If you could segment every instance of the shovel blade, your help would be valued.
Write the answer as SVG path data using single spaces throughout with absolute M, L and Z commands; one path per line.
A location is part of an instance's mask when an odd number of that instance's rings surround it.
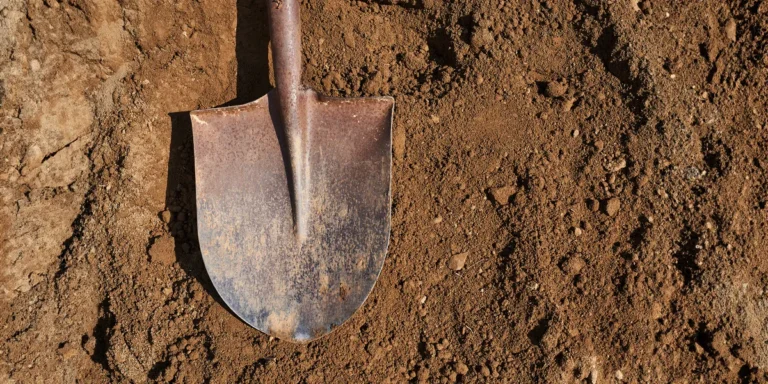
M 306 238 L 299 241 L 295 233 L 288 157 L 274 90 L 257 101 L 239 106 L 191 112 L 194 142 L 198 236 L 205 266 L 215 288 L 229 308 L 245 322 L 264 333 L 289 341 L 307 342 L 326 334 L 349 318 L 364 302 L 376 282 L 386 255 L 390 230 L 391 128 L 394 100 L 388 97 L 350 99 L 324 98 L 307 89 L 299 94 L 307 112 L 308 139 L 307 150 L 309 187 Z

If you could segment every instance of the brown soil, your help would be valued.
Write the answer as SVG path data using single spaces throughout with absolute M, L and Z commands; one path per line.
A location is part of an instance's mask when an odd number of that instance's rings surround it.
M 302 2 L 306 83 L 323 93 L 340 96 L 392 95 L 396 98 L 392 241 L 380 280 L 363 308 L 331 335 L 305 346 L 273 340 L 242 323 L 219 304 L 203 267 L 195 235 L 193 158 L 188 110 L 251 101 L 270 89 L 267 30 L 262 0 L 151 1 L 147 0 L 4 0 L 0 12 L 0 382 L 408 382 L 677 382 L 768 382 L 768 95 L 768 1 L 576 0 L 444 1 L 432 0 L 306 0 Z

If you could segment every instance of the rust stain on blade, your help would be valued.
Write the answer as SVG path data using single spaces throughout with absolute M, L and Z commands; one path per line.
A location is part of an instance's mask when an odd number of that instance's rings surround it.
M 299 243 L 295 240 L 285 141 L 281 133 L 274 91 L 254 102 L 240 106 L 192 112 L 198 216 L 198 235 L 205 265 L 216 289 L 232 311 L 253 327 L 279 338 L 305 342 L 326 334 L 349 318 L 365 300 L 372 289 L 383 265 L 388 245 L 390 224 L 391 128 L 394 100 L 388 97 L 349 99 L 326 98 L 306 89 L 299 94 L 307 110 L 308 150 L 307 238 Z

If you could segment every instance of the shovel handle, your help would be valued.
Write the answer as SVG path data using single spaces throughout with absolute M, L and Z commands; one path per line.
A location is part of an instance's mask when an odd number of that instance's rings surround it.
M 287 173 L 292 203 L 296 239 L 300 244 L 307 236 L 307 211 L 309 182 L 307 142 L 306 109 L 301 104 L 300 98 L 302 70 L 300 5 L 299 0 L 267 0 L 270 35 L 279 112 L 288 149 L 290 166 Z
M 297 91 L 301 89 L 302 58 L 301 51 L 301 25 L 299 0 L 266 0 L 268 11 L 269 25 L 276 87 L 281 94 L 293 94 L 292 101 L 295 102 Z

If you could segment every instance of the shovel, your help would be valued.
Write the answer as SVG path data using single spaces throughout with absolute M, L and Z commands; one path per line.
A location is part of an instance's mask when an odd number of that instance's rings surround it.
M 364 302 L 374 286 L 385 260 L 390 230 L 391 130 L 394 102 L 392 97 L 348 98 L 324 97 L 301 85 L 302 64 L 299 0 L 267 0 L 276 88 L 258 100 L 242 105 L 191 112 L 194 143 L 198 237 L 205 267 L 216 290 L 231 310 L 245 322 L 264 333 L 292 342 L 307 342 L 327 334 L 348 319 Z

